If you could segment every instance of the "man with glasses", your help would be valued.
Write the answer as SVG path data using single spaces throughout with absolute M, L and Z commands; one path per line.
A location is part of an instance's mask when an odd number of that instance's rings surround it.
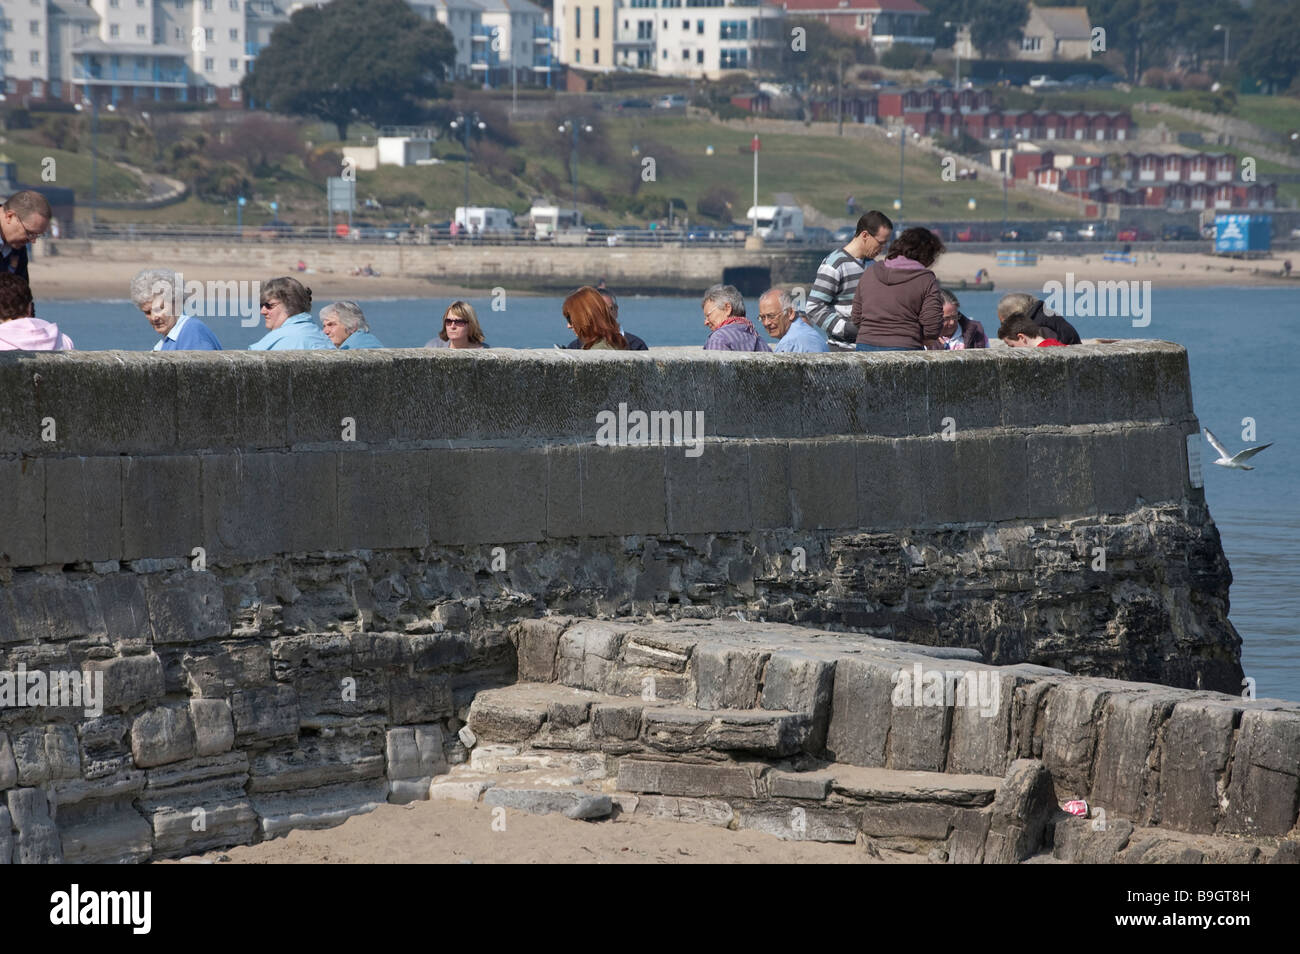
M 773 347 L 773 352 L 828 352 L 829 347 L 824 336 L 812 327 L 796 312 L 791 295 L 785 290 L 774 288 L 764 293 L 759 300 L 759 319 L 771 338 L 778 343 Z
M 808 323 L 827 332 L 831 349 L 854 351 L 858 328 L 852 323 L 851 314 L 858 284 L 864 271 L 889 242 L 893 227 L 892 221 L 882 213 L 874 210 L 866 213 L 858 220 L 854 238 L 843 247 L 833 251 L 821 263 L 806 302 L 805 313 Z
M 48 201 L 42 194 L 29 190 L 13 193 L 0 208 L 0 255 L 6 271 L 29 281 L 28 268 L 28 246 L 48 230 L 52 212 Z

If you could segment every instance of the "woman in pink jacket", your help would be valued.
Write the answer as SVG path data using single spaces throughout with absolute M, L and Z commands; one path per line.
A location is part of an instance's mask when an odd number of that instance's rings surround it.
M 938 338 L 943 322 L 943 304 L 939 284 L 931 267 L 945 248 L 939 237 L 926 228 L 913 227 L 907 229 L 895 239 L 883 261 L 879 260 L 864 271 L 857 287 L 851 314 L 852 321 L 858 326 L 857 351 L 923 350 L 925 340 Z
M 33 317 L 33 301 L 28 282 L 16 274 L 0 272 L 0 317 L 0 350 L 74 350 L 74 345 L 69 337 L 59 332 L 56 324 Z

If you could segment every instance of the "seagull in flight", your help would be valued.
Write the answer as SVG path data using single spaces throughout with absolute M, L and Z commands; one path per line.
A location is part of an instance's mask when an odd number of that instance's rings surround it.
M 1274 442 L 1246 449 L 1234 455 L 1230 453 L 1208 428 L 1204 428 L 1205 435 L 1211 444 L 1221 457 L 1213 462 L 1214 464 L 1234 469 L 1253 470 L 1254 466 L 1249 466 L 1243 463 L 1267 448 L 1272 446 Z

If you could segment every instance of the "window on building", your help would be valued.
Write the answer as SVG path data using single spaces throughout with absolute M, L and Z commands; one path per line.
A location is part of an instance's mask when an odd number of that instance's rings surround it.
M 110 38 L 117 38 L 119 35 L 119 25 L 114 24 L 110 26 Z
M 0 24 L 5 32 L 12 32 L 13 28 L 13 24 L 11 19 L 4 18 L 6 19 L 0 20 Z
M 600 11 L 599 7 L 593 6 L 592 12 L 593 28 L 593 38 L 599 39 L 600 35 Z
M 214 0 L 203 0 L 203 7 L 204 11 L 209 12 L 213 11 Z
M 5 87 L 6 93 L 12 94 L 17 92 L 17 82 L 12 77 L 5 80 Z M 10 53 L 12 52 L 6 49 L 5 53 Z
M 230 71 L 235 72 L 240 72 L 240 64 L 238 58 L 231 58 L 229 61 L 229 67 Z
M 240 8 L 240 0 L 229 0 L 229 6 L 231 11 L 239 12 Z
M 50 80 L 50 96 L 57 99 L 62 97 L 62 84 L 61 80 Z
M 215 102 L 217 97 L 216 94 L 216 90 L 215 86 L 207 86 L 205 89 L 205 100 L 210 103 Z
M 215 36 L 215 32 L 214 28 L 206 28 L 204 32 L 205 32 L 205 40 L 210 42 L 214 40 Z
M 33 65 L 40 65 L 40 52 L 34 50 L 30 52 L 30 63 Z
M 3 55 L 3 62 L 13 62 L 13 51 L 10 49 L 6 49 L 2 51 Z
M 174 28 L 174 39 L 178 41 L 183 40 L 183 30 L 179 27 Z
M 697 65 L 704 63 L 704 49 L 700 49 L 696 51 L 696 61 Z
M 705 21 L 701 19 L 697 20 L 696 29 L 697 35 L 704 35 L 704 29 Z
M 1029 36 L 1027 35 L 1022 37 L 1021 46 L 1022 51 L 1027 52 L 1037 52 L 1041 51 L 1042 42 L 1042 38 L 1037 36 Z
M 682 22 L 682 31 L 689 31 L 690 27 L 690 21 L 685 18 Z
M 683 61 L 689 61 L 690 55 L 690 51 L 683 48 L 682 53 L 682 57 Z
M 174 0 L 174 5 L 175 9 L 180 10 L 184 10 L 184 0 Z
M 747 39 L 748 35 L 748 25 L 747 21 L 721 21 L 720 26 L 720 39 L 725 40 L 740 40 Z
M 859 14 L 856 19 L 856 28 L 860 30 L 867 28 L 867 24 L 868 18 L 866 14 Z
M 666 49 L 662 51 L 662 59 L 667 59 L 668 57 L 668 52 Z
M 136 36 L 139 38 L 145 38 L 147 33 L 147 29 L 145 25 L 139 23 L 136 27 Z
M 229 37 L 232 42 L 238 42 L 239 38 L 239 30 L 236 28 L 231 28 L 229 31 Z
M 32 94 L 36 97 L 44 97 L 44 82 L 40 79 L 34 79 L 32 82 Z
M 723 49 L 720 53 L 720 69 L 742 69 L 747 68 L 747 60 L 748 50 L 744 49 Z
M 230 89 L 230 100 L 233 102 L 238 102 L 241 100 L 242 92 L 240 86 L 232 86 Z
M 80 36 L 88 36 L 90 33 L 90 26 L 87 24 L 82 24 L 80 27 Z
M 30 32 L 32 36 L 40 36 L 40 27 L 41 25 L 39 20 L 30 21 Z
M 209 57 L 204 59 L 204 72 L 214 72 L 215 64 L 214 58 Z
M 581 50 L 575 47 L 574 52 L 574 63 L 581 63 Z
M 637 37 L 638 40 L 649 40 L 653 38 L 653 21 L 647 20 L 638 20 Z
M 581 38 L 581 8 L 575 6 L 574 11 L 574 35 L 575 39 Z
M 119 0 L 109 0 L 109 6 L 112 8 L 119 8 Z

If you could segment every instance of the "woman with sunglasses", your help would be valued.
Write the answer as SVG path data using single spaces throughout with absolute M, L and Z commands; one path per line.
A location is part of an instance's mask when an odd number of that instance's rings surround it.
M 488 348 L 474 309 L 468 302 L 458 300 L 451 303 L 444 314 L 441 329 L 438 336 L 427 343 L 424 347 L 433 348 L 472 349 Z
M 261 286 L 261 310 L 268 333 L 250 346 L 249 350 L 335 350 L 335 346 L 311 317 L 312 291 L 293 278 L 288 276 L 273 278 Z

